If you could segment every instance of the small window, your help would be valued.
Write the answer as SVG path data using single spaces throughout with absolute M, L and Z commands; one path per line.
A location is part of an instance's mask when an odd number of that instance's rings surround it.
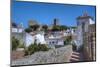
M 53 40 L 52 44 L 56 43 L 54 42 Z

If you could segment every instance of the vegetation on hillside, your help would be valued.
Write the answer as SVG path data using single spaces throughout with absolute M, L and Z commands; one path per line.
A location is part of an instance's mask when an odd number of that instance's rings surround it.
M 47 25 L 43 25 L 42 28 L 43 31 L 44 29 L 45 33 L 48 29 L 48 26 Z
M 19 40 L 14 37 L 12 37 L 12 50 L 16 50 L 19 45 Z
M 58 31 L 67 30 L 69 28 L 67 26 L 63 25 L 57 25 L 52 27 L 52 31 Z
M 39 44 L 33 43 L 35 44 L 31 44 L 27 49 L 26 53 L 28 53 L 30 55 L 36 52 L 41 51 L 48 51 L 49 49 L 46 44 Z
M 12 37 L 12 50 L 16 50 L 18 48 L 25 48 L 25 45 L 20 43 L 20 40 L 16 39 L 18 38 Z
M 31 28 L 27 28 L 26 27 L 25 32 L 29 33 L 33 31 L 32 30 Z
M 71 44 L 72 38 L 72 36 L 68 36 L 65 38 L 64 45 L 68 45 Z

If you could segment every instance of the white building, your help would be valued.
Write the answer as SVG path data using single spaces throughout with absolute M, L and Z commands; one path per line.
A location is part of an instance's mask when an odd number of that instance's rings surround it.
M 60 37 L 55 37 L 51 35 L 50 37 L 46 38 L 45 37 L 46 42 L 48 45 L 48 46 L 52 48 L 52 47 L 59 46 L 63 46 L 64 44 L 64 39 Z
M 42 31 L 38 32 L 33 35 L 29 34 L 31 33 L 26 33 L 24 40 L 26 47 L 27 47 L 32 44 L 34 44 L 35 41 L 38 45 L 39 43 L 42 44 L 46 44 L 46 42 L 44 36 L 44 32 L 40 32 Z
M 83 45 L 83 38 L 84 32 L 88 32 L 88 27 L 90 24 L 94 24 L 95 23 L 92 17 L 87 15 L 87 13 L 84 13 L 83 16 L 79 16 L 77 19 L 77 43 L 76 43 L 78 47 L 82 45 Z
M 64 45 L 64 38 L 62 37 L 67 36 L 71 35 L 69 34 L 74 34 L 74 33 L 73 29 L 69 29 L 65 31 L 61 31 L 51 32 L 50 36 L 51 35 L 52 36 L 46 37 L 44 36 L 44 32 L 43 31 L 39 31 L 28 33 L 26 33 L 21 25 L 16 28 L 12 28 L 12 36 L 14 36 L 15 37 L 23 43 L 24 43 L 26 47 L 27 47 L 32 44 L 34 44 L 35 41 L 38 45 L 39 43 L 42 44 L 47 44 L 49 47 L 62 46 Z
M 60 37 L 68 36 L 76 34 L 76 29 L 70 29 L 72 28 L 62 31 L 55 31 L 47 34 L 51 34 L 52 36 L 62 38 Z
M 34 39 L 32 35 L 28 33 L 25 33 L 24 42 L 25 46 L 27 47 L 33 43 L 34 43 Z
M 36 41 L 37 44 L 41 43 L 39 44 L 45 44 L 46 43 L 44 37 L 44 32 L 43 31 L 35 32 L 35 34 L 33 36 L 31 33 L 27 33 L 25 32 L 22 24 L 18 24 L 20 25 L 16 25 L 16 27 L 12 26 L 12 31 L 11 29 L 12 34 L 11 32 L 12 36 L 13 37 L 14 37 L 18 39 L 18 41 L 19 39 L 22 44 L 25 44 L 26 48 L 27 47 L 32 44 Z
M 74 35 L 73 36 L 75 35 L 76 36 L 75 32 L 76 33 L 75 29 L 70 29 L 72 28 L 68 29 L 64 31 L 55 31 L 47 34 L 51 34 L 49 36 L 45 37 L 46 43 L 47 43 L 49 47 L 62 46 L 64 46 L 64 43 L 65 37 L 70 36 Z M 75 39 L 75 38 L 74 37 L 74 39 Z M 74 41 L 74 40 L 73 39 L 73 41 Z
M 12 32 L 15 33 L 21 33 L 25 30 L 22 28 L 12 28 Z
M 68 36 L 76 34 L 76 29 L 69 28 L 71 29 L 67 29 L 67 30 L 63 32 L 63 36 Z

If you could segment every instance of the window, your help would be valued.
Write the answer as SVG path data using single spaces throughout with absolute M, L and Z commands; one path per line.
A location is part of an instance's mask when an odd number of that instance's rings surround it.
M 53 44 L 55 44 L 54 40 L 52 43 Z
M 82 32 L 85 32 L 85 24 L 86 23 L 82 22 Z

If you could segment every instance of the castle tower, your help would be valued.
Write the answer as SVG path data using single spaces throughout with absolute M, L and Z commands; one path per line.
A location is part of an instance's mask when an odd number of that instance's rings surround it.
M 53 26 L 59 25 L 59 19 L 55 18 L 53 21 Z
M 81 16 L 77 17 L 77 44 L 79 48 L 82 44 L 83 46 L 83 39 L 84 33 L 89 31 L 88 27 L 89 27 L 90 24 L 94 24 L 95 23 L 92 17 L 87 14 L 87 12 L 86 12 Z

